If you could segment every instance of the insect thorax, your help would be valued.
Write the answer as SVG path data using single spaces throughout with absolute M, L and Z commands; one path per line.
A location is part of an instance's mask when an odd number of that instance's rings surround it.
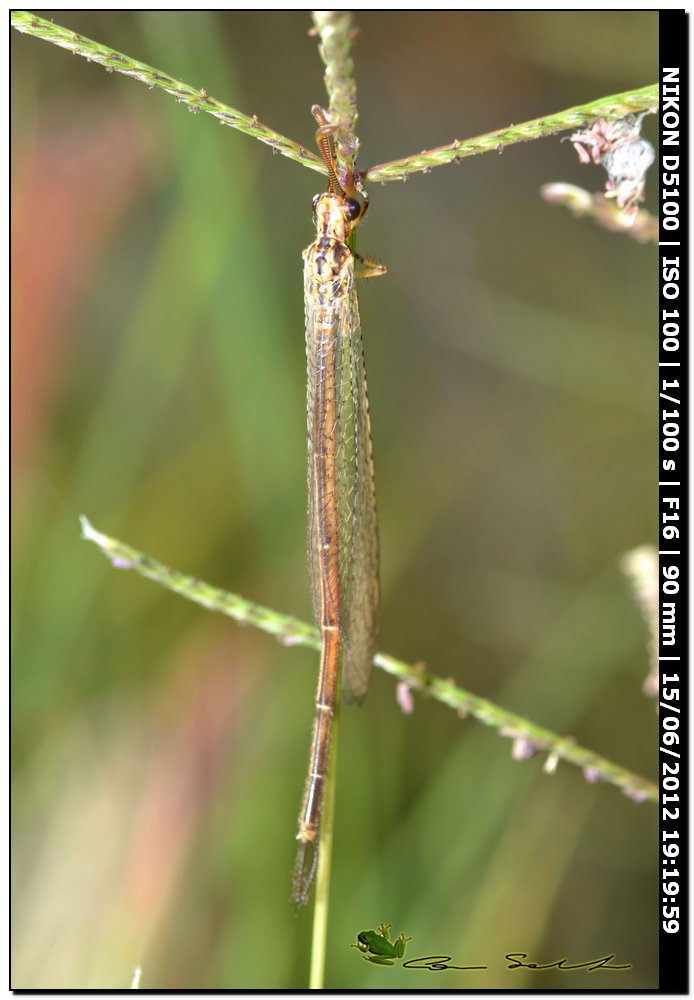
M 305 251 L 306 283 L 313 287 L 313 293 L 317 299 L 324 301 L 327 299 L 335 303 L 351 292 L 354 276 L 352 254 L 347 245 L 341 241 L 331 237 L 321 237 Z

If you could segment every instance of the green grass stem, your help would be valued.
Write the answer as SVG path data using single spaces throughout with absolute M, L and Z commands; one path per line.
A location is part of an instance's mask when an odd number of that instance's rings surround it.
M 355 30 L 351 14 L 345 11 L 313 11 L 312 16 L 319 39 L 319 51 L 325 66 L 324 82 L 329 99 L 331 121 L 339 126 L 336 136 L 336 145 L 338 165 L 354 172 L 359 149 L 359 142 L 356 136 L 357 114 L 356 84 L 353 75 L 354 65 L 350 52 Z
M 323 806 L 320 829 L 318 863 L 316 877 L 309 989 L 324 989 L 325 968 L 332 860 L 334 820 L 336 791 L 336 768 L 340 715 L 340 704 L 338 699 L 335 708 L 329 752 L 328 766 L 323 795 Z
M 376 653 L 373 664 L 420 694 L 429 696 L 452 709 L 463 718 L 469 715 L 513 741 L 513 759 L 521 759 L 541 752 L 547 755 L 547 771 L 559 759 L 582 769 L 587 781 L 601 780 L 621 788 L 624 794 L 636 801 L 658 802 L 658 789 L 652 782 L 580 746 L 569 737 L 563 737 L 460 687 L 451 680 L 439 677 L 420 666 L 409 664 L 384 653 Z M 86 518 L 81 517 L 82 537 L 96 544 L 116 568 L 133 569 L 141 575 L 210 610 L 222 613 L 244 624 L 251 625 L 277 637 L 286 645 L 301 645 L 320 650 L 321 644 L 318 629 L 293 617 L 286 616 L 172 569 L 131 547 L 96 530 Z
M 370 182 L 403 181 L 411 174 L 418 172 L 429 172 L 433 167 L 459 162 L 467 157 L 489 152 L 501 153 L 508 146 L 553 135 L 562 131 L 582 127 L 599 118 L 623 118 L 626 114 L 657 111 L 659 98 L 658 85 L 654 84 L 641 88 L 606 97 L 516 125 L 505 127 L 470 139 L 456 140 L 448 144 L 399 159 L 375 165 L 364 172 L 363 179 Z
M 13 11 L 10 24 L 19 31 L 51 42 L 104 67 L 139 80 L 151 88 L 165 91 L 194 112 L 205 111 L 229 126 L 257 139 L 283 155 L 321 173 L 327 173 L 320 159 L 301 145 L 263 125 L 255 116 L 248 116 L 208 95 L 204 89 L 195 88 L 145 64 L 65 28 L 25 11 Z M 373 166 L 363 172 L 362 179 L 382 183 L 395 180 L 404 181 L 410 174 L 429 171 L 435 167 L 458 162 L 467 157 L 490 152 L 500 152 L 514 144 L 553 135 L 565 130 L 583 127 L 598 118 L 621 118 L 628 114 L 651 113 L 658 109 L 659 96 L 657 83 L 645 87 L 602 98 L 517 125 L 513 125 L 469 139 L 456 140 L 446 145 Z M 338 155 L 345 165 L 354 162 L 359 146 L 353 131 L 356 124 L 356 91 L 351 77 L 352 61 L 349 52 L 352 22 L 341 12 L 314 12 L 314 21 L 320 37 L 320 51 L 326 65 L 326 84 L 333 112 L 344 125 L 338 136 Z
M 203 88 L 195 88 L 161 71 L 61 26 L 25 11 L 13 11 L 11 15 L 11 24 L 16 30 L 50 42 L 102 66 L 109 72 L 115 71 L 145 83 L 151 89 L 158 89 L 174 97 L 176 101 L 185 105 L 194 113 L 202 111 L 214 116 L 223 124 L 242 132 L 270 146 L 274 152 L 279 153 L 313 170 L 326 174 L 326 169 L 319 157 L 299 144 L 262 124 L 255 115 L 248 116 L 212 97 Z

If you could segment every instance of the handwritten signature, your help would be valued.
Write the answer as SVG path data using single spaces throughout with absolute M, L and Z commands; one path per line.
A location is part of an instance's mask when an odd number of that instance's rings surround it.
M 568 964 L 568 960 L 564 958 L 545 964 L 523 961 L 528 958 L 527 953 L 509 953 L 504 956 L 508 963 L 507 968 L 511 970 L 522 968 L 538 971 L 544 971 L 552 969 L 563 971 L 585 970 L 591 972 L 601 969 L 613 971 L 624 971 L 632 968 L 632 964 L 618 965 L 609 964 L 615 957 L 614 953 L 603 957 L 574 964 Z M 451 964 L 451 956 L 443 955 L 432 955 L 409 960 L 403 963 L 403 968 L 424 970 L 433 972 L 448 969 L 467 971 L 485 970 L 489 966 L 462 966 Z

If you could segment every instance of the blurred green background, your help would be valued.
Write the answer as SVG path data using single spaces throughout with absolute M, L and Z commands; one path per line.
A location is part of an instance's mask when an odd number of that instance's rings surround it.
M 311 908 L 296 917 L 288 902 L 318 657 L 208 613 L 129 573 L 118 573 L 78 535 L 78 514 L 172 566 L 288 614 L 311 617 L 305 550 L 305 377 L 301 251 L 312 239 L 310 203 L 322 177 L 163 95 L 44 42 L 12 33 L 14 341 L 13 986 L 28 988 L 122 988 L 141 963 L 144 988 L 303 988 L 307 982 Z M 381 528 L 383 609 L 380 649 L 429 668 L 648 777 L 655 776 L 656 713 L 640 688 L 648 670 L 646 631 L 618 565 L 624 552 L 655 537 L 656 251 L 543 203 L 538 188 L 557 179 L 600 191 L 605 172 L 580 165 L 570 144 L 555 136 L 370 190 L 372 204 L 358 246 L 388 265 L 388 276 L 359 289 L 369 376 Z M 376 671 L 366 704 L 343 714 L 326 986 L 336 988 L 651 988 L 657 985 L 657 813 L 565 765 L 547 777 L 541 759 L 512 763 L 511 741 L 422 698 L 409 718 L 396 706 L 393 680 Z M 658 26 L 655 12 L 359 13 L 355 54 L 363 167 L 657 81 Z M 38 12 L 188 82 L 312 148 L 311 103 L 325 103 L 320 60 L 307 13 L 61 12 Z M 384 921 L 412 936 L 407 957 L 446 953 L 458 964 L 490 966 L 485 973 L 429 973 L 370 966 L 350 946 L 358 932 Z M 584 961 L 615 952 L 628 973 L 506 972 L 506 952 L 526 952 L 534 962 Z

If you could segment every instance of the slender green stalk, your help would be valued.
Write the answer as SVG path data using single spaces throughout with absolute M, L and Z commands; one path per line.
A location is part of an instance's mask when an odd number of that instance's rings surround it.
M 418 172 L 429 172 L 431 168 L 451 163 L 456 163 L 467 157 L 491 151 L 501 152 L 510 145 L 552 135 L 565 130 L 580 127 L 598 118 L 619 119 L 630 113 L 653 112 L 657 109 L 659 100 L 658 84 L 607 97 L 517 125 L 511 126 L 465 140 L 455 140 L 450 144 L 370 167 L 363 175 L 364 180 L 381 182 L 406 179 L 409 175 Z
M 613 201 L 608 200 L 603 194 L 593 194 L 575 185 L 558 182 L 543 185 L 539 192 L 548 203 L 566 206 L 575 216 L 591 218 L 596 224 L 610 231 L 622 233 L 641 243 L 657 243 L 659 236 L 659 220 L 644 209 L 638 209 L 633 216 L 628 215 Z
M 373 664 L 405 683 L 410 688 L 445 704 L 462 717 L 469 715 L 513 740 L 513 757 L 519 759 L 541 751 L 547 755 L 546 769 L 550 770 L 558 759 L 581 768 L 587 781 L 601 780 L 621 788 L 624 794 L 636 801 L 658 802 L 658 789 L 652 782 L 582 747 L 569 738 L 558 735 L 461 688 L 452 681 L 443 679 L 418 666 L 409 664 L 383 653 L 376 653 Z M 207 609 L 225 614 L 242 623 L 251 625 L 278 637 L 287 645 L 301 645 L 316 649 L 321 647 L 319 632 L 314 626 L 250 602 L 239 596 L 217 588 L 171 569 L 133 548 L 96 530 L 86 518 L 81 517 L 82 537 L 97 545 L 116 568 L 131 569 Z
M 250 117 L 208 95 L 204 89 L 195 88 L 161 71 L 65 28 L 25 11 L 12 11 L 10 24 L 19 31 L 50 42 L 105 67 L 108 72 L 115 71 L 143 82 L 151 89 L 158 89 L 172 95 L 177 102 L 187 105 L 192 112 L 202 111 L 211 114 L 221 122 L 270 146 L 273 150 L 309 168 L 325 174 L 326 170 L 322 160 L 299 144 L 262 124 L 254 115 Z
M 354 172 L 360 144 L 356 136 L 357 118 L 356 85 L 353 75 L 354 64 L 350 54 L 351 42 L 355 31 L 351 15 L 348 11 L 312 11 L 312 17 L 319 36 L 319 51 L 326 68 L 324 78 L 325 86 L 329 97 L 331 122 L 338 125 L 336 136 L 336 152 L 339 166 Z
M 321 173 L 327 173 L 320 158 L 299 144 L 265 126 L 254 116 L 248 116 L 209 96 L 204 89 L 197 89 L 147 65 L 65 28 L 25 11 L 12 11 L 10 24 L 19 31 L 51 42 L 104 67 L 109 71 L 117 71 L 168 93 L 195 112 L 203 111 L 213 115 L 223 123 L 257 139 L 283 155 Z M 508 146 L 583 126 L 598 118 L 620 118 L 630 113 L 653 112 L 658 108 L 658 85 L 653 85 L 603 98 L 556 113 L 465 140 L 455 140 L 450 144 L 373 166 L 363 173 L 362 180 L 382 182 L 405 179 L 412 173 L 430 171 L 433 167 L 459 162 L 466 157 L 487 152 L 500 152 Z M 326 63 L 326 83 L 333 108 L 343 126 L 338 137 L 338 156 L 344 166 L 353 166 L 358 146 L 354 133 L 356 110 L 354 85 L 351 79 L 352 61 L 348 54 L 352 23 L 340 12 L 314 12 L 314 19 L 321 38 L 321 53 Z
M 336 774 L 337 746 L 339 730 L 340 702 L 338 698 L 334 714 L 328 766 L 324 788 L 323 809 L 319 841 L 320 847 L 316 877 L 311 959 L 309 985 L 310 989 L 324 989 L 325 959 L 326 955 L 332 857 L 335 801 L 336 793 Z

